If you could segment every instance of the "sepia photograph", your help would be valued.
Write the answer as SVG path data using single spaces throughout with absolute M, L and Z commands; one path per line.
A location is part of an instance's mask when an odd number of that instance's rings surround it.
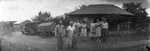
M 150 4 L 150 0 L 0 0 L 0 51 L 150 51 Z

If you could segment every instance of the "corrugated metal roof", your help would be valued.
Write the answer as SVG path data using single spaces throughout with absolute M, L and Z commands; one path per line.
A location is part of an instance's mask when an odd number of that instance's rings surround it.
M 69 13 L 68 15 L 76 15 L 89 14 L 116 14 L 129 15 L 134 15 L 130 13 L 114 5 L 108 4 L 97 4 L 95 5 L 90 5 L 86 7 L 80 9 Z
M 46 23 L 42 23 L 38 25 L 38 27 L 41 26 L 49 26 L 54 22 L 48 22 Z

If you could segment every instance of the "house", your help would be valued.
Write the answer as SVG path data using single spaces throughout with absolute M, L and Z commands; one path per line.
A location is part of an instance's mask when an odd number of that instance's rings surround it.
M 14 31 L 15 30 L 20 30 L 20 24 L 13 24 Z
M 20 23 L 22 22 L 15 22 L 13 25 L 14 28 L 20 28 Z
M 15 22 L 13 25 L 13 26 L 15 30 L 20 30 L 23 26 L 24 28 L 25 24 L 32 22 L 29 20 L 24 20 L 26 21 L 19 22 Z
M 30 20 L 26 20 L 20 23 L 20 28 L 24 27 L 25 25 L 26 24 L 32 22 Z
M 71 18 L 72 18 L 73 22 L 74 20 L 78 20 L 80 22 L 84 20 L 84 19 L 87 20 L 87 24 L 89 24 L 94 21 L 95 23 L 96 19 L 100 19 L 100 21 L 102 17 L 105 17 L 107 19 L 108 23 L 112 22 L 109 20 L 113 20 L 119 18 L 117 19 L 121 19 L 119 17 L 123 16 L 123 17 L 127 18 L 135 16 L 134 15 L 116 6 L 111 4 L 91 4 L 93 5 L 89 5 L 78 10 L 76 10 L 72 12 L 65 14 L 68 16 Z M 112 17 L 111 15 L 118 15 L 116 17 Z

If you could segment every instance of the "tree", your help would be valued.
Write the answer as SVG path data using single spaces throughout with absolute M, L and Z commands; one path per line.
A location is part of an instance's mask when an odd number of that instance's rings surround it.
M 60 19 L 61 20 L 64 22 L 62 24 L 66 26 L 69 25 L 70 19 L 71 18 L 65 15 L 60 15 L 62 16 L 57 16 L 50 21 L 52 21 L 56 23 L 57 24 L 58 24 Z
M 39 15 L 37 15 L 33 18 L 31 19 L 34 21 L 45 22 L 47 19 L 52 18 L 51 14 L 48 12 L 43 12 L 42 14 L 41 10 L 38 14 Z
M 9 26 L 12 27 L 13 27 L 13 24 L 18 21 L 9 21 Z
M 75 10 L 78 10 L 86 7 L 86 5 L 80 5 L 76 7 L 75 6 Z
M 146 27 L 146 26 L 148 22 L 147 16 L 148 18 L 147 14 L 148 15 L 146 11 L 146 10 L 147 9 L 142 7 L 142 3 L 137 3 L 131 2 L 129 3 L 123 3 L 123 7 L 122 8 L 127 11 L 135 15 L 136 18 L 132 19 L 133 25 L 134 23 L 133 27 L 135 27 L 135 24 L 139 26 L 137 27 L 142 27 L 142 28 Z

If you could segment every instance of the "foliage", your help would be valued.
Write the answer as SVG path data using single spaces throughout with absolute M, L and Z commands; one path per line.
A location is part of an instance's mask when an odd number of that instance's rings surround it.
M 52 18 L 51 14 L 48 12 L 43 12 L 42 14 L 41 10 L 38 14 L 39 15 L 37 15 L 33 18 L 31 19 L 34 21 L 45 22 L 47 19 Z
M 122 23 L 126 23 L 128 20 L 129 19 L 122 16 L 115 14 L 112 14 L 104 16 L 105 18 L 109 18 L 110 19 L 106 19 L 110 21 L 106 21 L 108 22 L 110 26 L 114 26 Z
M 86 5 L 80 5 L 76 7 L 75 6 L 75 11 L 86 7 Z
M 51 21 L 52 21 L 58 24 L 60 19 L 61 20 L 63 21 L 63 25 L 67 26 L 68 24 L 69 26 L 70 17 L 69 17 L 62 15 L 63 16 L 58 16 L 52 19 Z
M 12 27 L 13 27 L 13 24 L 17 21 L 9 21 L 9 26 Z
M 137 27 L 142 27 L 142 28 L 146 27 L 148 22 L 147 15 L 148 15 L 146 11 L 146 10 L 147 9 L 142 7 L 142 3 L 137 3 L 132 2 L 128 3 L 123 3 L 123 7 L 122 8 L 127 11 L 135 15 L 135 17 L 136 18 L 132 19 L 133 24 L 132 27 L 135 27 L 137 24 Z

